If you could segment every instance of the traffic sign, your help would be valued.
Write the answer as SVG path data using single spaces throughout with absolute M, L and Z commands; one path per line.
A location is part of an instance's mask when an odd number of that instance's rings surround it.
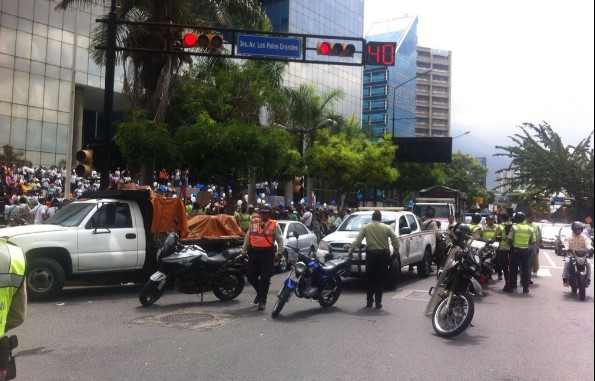
M 237 49 L 237 54 L 248 55 L 267 56 L 293 58 L 301 58 L 301 39 L 297 38 L 292 38 L 278 37 L 238 34 Z

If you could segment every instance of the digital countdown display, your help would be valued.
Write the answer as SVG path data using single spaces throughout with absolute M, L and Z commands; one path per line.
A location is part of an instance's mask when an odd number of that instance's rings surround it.
M 394 66 L 395 62 L 396 42 L 367 42 L 366 45 L 364 57 L 364 65 Z

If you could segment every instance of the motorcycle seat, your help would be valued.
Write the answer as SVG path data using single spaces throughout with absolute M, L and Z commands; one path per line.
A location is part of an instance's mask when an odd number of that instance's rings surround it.
M 349 269 L 351 265 L 350 264 L 349 262 L 342 259 L 334 259 L 326 262 L 321 266 L 325 274 L 330 276 L 333 275 L 339 271 L 343 269 Z
M 206 262 L 207 267 L 215 267 L 215 268 L 220 266 L 227 262 L 229 260 L 221 253 L 217 253 L 216 255 L 210 256 L 208 258 Z

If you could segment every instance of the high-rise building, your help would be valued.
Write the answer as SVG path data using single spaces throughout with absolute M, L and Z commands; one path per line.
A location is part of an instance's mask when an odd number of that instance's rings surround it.
M 412 17 L 407 16 L 391 20 L 384 25 L 375 25 L 375 29 L 366 37 L 367 41 L 396 42 L 395 66 L 365 66 L 363 84 L 362 123 L 362 127 L 371 139 L 379 139 L 386 132 L 399 137 L 411 137 L 415 136 L 416 63 L 417 29 L 417 16 Z
M 420 137 L 445 137 L 450 136 L 451 92 L 451 52 L 443 50 L 421 47 L 417 46 L 417 68 L 418 74 L 429 72 L 425 75 L 420 75 L 417 79 L 416 87 L 415 136 Z
M 274 31 L 294 33 L 362 38 L 363 33 L 363 0 L 268 0 L 260 0 L 273 25 Z M 362 68 L 358 66 L 345 66 L 321 64 L 297 63 L 289 63 L 284 76 L 285 85 L 294 88 L 306 82 L 315 85 L 318 91 L 323 92 L 339 89 L 344 92 L 344 99 L 337 106 L 335 111 L 347 117 L 355 115 L 357 121 L 361 120 L 362 80 Z M 316 40 L 312 39 L 307 47 L 316 48 Z
M 97 66 L 89 57 L 90 34 L 97 24 L 95 20 L 105 14 L 104 6 L 97 5 L 83 9 L 55 10 L 55 2 L 44 0 L 5 0 L 0 2 L 0 100 L 0 146 L 9 145 L 25 154 L 25 158 L 36 166 L 46 166 L 63 163 L 72 160 L 72 152 L 81 148 L 83 144 L 93 139 L 102 137 L 101 112 L 103 108 L 103 92 L 105 68 Z M 119 93 L 122 89 L 122 67 L 116 67 L 114 90 Z

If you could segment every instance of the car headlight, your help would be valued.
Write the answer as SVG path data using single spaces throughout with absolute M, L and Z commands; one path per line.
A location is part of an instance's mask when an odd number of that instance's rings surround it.
M 298 276 L 305 272 L 307 268 L 306 264 L 302 262 L 299 262 L 294 265 L 295 272 Z
M 323 240 L 322 239 L 319 243 L 318 249 L 326 251 L 329 251 L 329 243 Z

